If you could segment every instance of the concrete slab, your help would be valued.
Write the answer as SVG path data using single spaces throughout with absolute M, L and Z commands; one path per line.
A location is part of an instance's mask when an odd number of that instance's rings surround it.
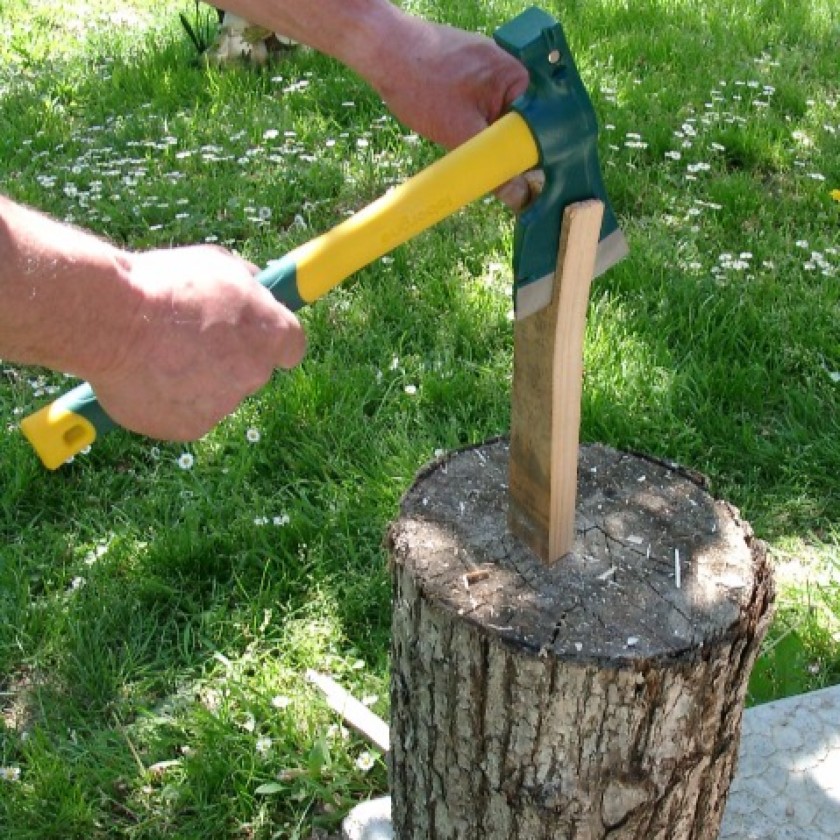
M 807 694 L 785 699 L 749 709 L 745 712 L 738 769 L 731 788 L 719 840 L 836 840 L 840 835 L 840 685 Z
M 732 785 L 719 840 L 836 840 L 840 835 L 840 685 L 748 709 L 744 716 L 738 771 Z M 343 840 L 393 840 L 390 813 L 390 797 L 358 805 L 344 822 Z

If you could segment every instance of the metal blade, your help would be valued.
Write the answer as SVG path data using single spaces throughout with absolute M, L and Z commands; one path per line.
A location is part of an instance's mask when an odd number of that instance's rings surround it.
M 525 285 L 519 286 L 515 289 L 515 316 L 517 320 L 524 319 L 548 306 L 552 299 L 555 271 Z M 625 237 L 620 229 L 616 229 L 598 243 L 594 272 L 594 277 L 598 277 L 627 256 L 630 251 Z

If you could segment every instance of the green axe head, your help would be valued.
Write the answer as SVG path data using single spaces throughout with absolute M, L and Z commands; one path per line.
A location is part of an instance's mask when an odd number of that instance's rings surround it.
M 565 208 L 572 203 L 596 198 L 605 204 L 595 268 L 596 277 L 626 256 L 628 248 L 608 199 L 601 174 L 597 148 L 598 125 L 591 100 L 581 80 L 561 26 L 555 19 L 538 8 L 532 7 L 498 29 L 494 35 L 496 42 L 525 65 L 530 75 L 529 89 L 510 106 L 523 117 L 533 134 L 540 153 L 539 164 L 545 175 L 545 185 L 539 196 L 518 218 L 514 238 L 514 287 L 516 316 L 522 318 L 539 310 L 550 301 L 558 253 L 560 227 Z

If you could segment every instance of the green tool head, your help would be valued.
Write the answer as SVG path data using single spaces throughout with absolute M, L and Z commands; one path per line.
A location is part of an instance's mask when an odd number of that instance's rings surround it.
M 561 26 L 552 16 L 533 6 L 498 29 L 494 36 L 497 43 L 523 63 L 529 71 L 530 83 L 527 91 L 510 106 L 524 118 L 533 134 L 540 152 L 540 166 L 545 175 L 545 186 L 537 199 L 519 216 L 514 239 L 514 274 L 517 317 L 523 317 L 541 308 L 550 298 L 552 281 L 556 266 L 560 226 L 565 208 L 572 203 L 598 198 L 605 206 L 595 270 L 596 277 L 626 255 L 627 247 L 608 199 L 601 174 L 597 148 L 598 125 L 593 105 L 580 77 Z

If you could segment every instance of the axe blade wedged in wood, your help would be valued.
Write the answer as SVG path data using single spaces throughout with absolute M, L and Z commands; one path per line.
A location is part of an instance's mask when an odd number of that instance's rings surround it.
M 601 173 L 597 147 L 598 127 L 594 107 L 578 72 L 560 23 L 544 11 L 533 6 L 494 32 L 496 43 L 526 65 L 531 81 L 527 90 L 510 108 L 520 114 L 532 132 L 540 154 L 539 164 L 545 175 L 545 184 L 539 196 L 518 218 L 514 235 L 514 306 L 517 319 L 528 317 L 548 305 L 551 300 L 559 245 L 559 234 L 565 208 L 574 203 L 594 198 L 605 204 L 594 273 L 597 277 L 626 256 L 629 250 L 609 201 Z

